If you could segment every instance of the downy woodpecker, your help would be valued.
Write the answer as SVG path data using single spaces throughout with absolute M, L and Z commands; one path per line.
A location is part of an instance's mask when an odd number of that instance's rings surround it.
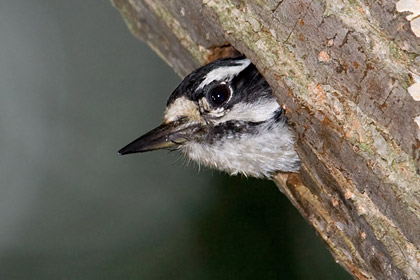
M 197 163 L 227 172 L 232 175 L 239 173 L 248 176 L 269 178 L 276 172 L 297 172 L 300 167 L 300 160 L 294 149 L 295 138 L 287 123 L 284 111 L 278 103 L 266 81 L 249 59 L 243 57 L 221 59 L 206 65 L 194 71 L 186 77 L 170 96 L 167 103 L 163 124 L 130 143 L 118 152 L 122 155 L 166 148 L 179 150 Z

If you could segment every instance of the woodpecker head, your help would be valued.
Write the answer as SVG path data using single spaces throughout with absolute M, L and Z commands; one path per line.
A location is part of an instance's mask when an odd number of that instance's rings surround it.
M 241 173 L 247 176 L 260 177 L 269 177 L 277 171 L 288 172 L 298 172 L 300 165 L 300 161 L 294 149 L 294 137 L 287 124 L 287 120 L 282 109 L 279 105 L 268 84 L 249 59 L 242 57 L 217 60 L 202 67 L 189 74 L 174 91 L 168 99 L 163 124 L 130 143 L 118 152 L 122 155 L 165 148 L 179 150 L 198 163 L 218 169 L 233 174 Z

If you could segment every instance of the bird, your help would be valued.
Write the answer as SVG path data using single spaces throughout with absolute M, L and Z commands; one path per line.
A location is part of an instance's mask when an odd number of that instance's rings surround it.
M 244 56 L 219 59 L 201 67 L 186 76 L 168 98 L 162 124 L 127 145 L 117 152 L 122 155 L 162 149 L 178 150 L 192 160 L 199 164 L 235 175 L 240 174 L 247 176 L 259 178 L 270 178 L 278 172 L 296 173 L 300 171 L 301 161 L 295 149 L 296 136 L 290 127 L 284 110 L 276 100 L 269 85 L 253 63 Z

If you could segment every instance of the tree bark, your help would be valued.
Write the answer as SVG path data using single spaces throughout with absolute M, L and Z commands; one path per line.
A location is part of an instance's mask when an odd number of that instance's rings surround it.
M 318 232 L 328 245 L 335 259 L 357 279 L 420 279 L 420 28 L 420 16 L 410 11 L 420 7 L 420 0 L 353 0 L 349 1 L 315 0 L 196 0 L 192 1 L 112 0 L 113 4 L 119 9 L 134 35 L 144 40 L 183 77 L 201 64 L 226 56 L 237 50 L 249 57 L 268 81 L 279 100 L 285 107 L 298 136 L 297 150 L 303 163 L 300 174 L 278 174 L 273 178 L 279 188 Z

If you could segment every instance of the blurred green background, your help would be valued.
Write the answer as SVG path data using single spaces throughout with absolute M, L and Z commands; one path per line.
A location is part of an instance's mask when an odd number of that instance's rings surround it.
M 270 181 L 230 177 L 211 170 L 198 170 L 196 166 L 186 166 L 176 153 L 158 152 L 119 157 L 115 151 L 160 122 L 167 97 L 180 81 L 168 66 L 142 42 L 135 39 L 129 32 L 117 10 L 106 0 L 95 1 L 19 0 L 0 0 L 0 279 L 351 279 L 348 275 L 337 265 L 313 230 Z

